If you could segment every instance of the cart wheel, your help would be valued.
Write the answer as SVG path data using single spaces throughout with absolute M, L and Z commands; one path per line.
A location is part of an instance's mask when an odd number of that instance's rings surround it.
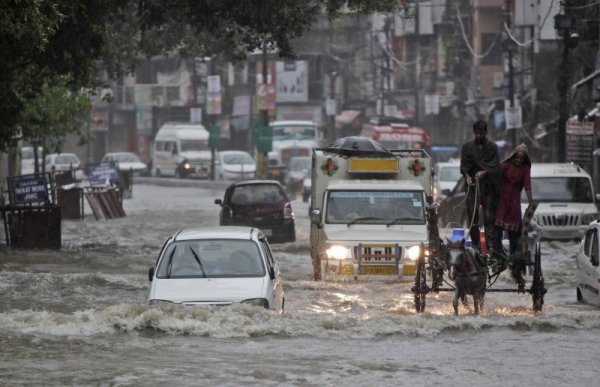
M 544 296 L 547 291 L 544 286 L 544 279 L 541 264 L 541 252 L 540 243 L 538 242 L 535 247 L 535 252 L 532 285 L 530 291 L 532 295 L 533 306 L 533 310 L 537 312 L 541 311 L 543 306 L 544 300 Z
M 425 260 L 423 255 L 421 254 L 418 259 L 417 263 L 415 281 L 415 285 L 412 290 L 414 294 L 415 309 L 418 314 L 424 312 L 426 303 L 426 295 L 428 291 L 427 286 L 426 279 L 427 281 L 426 275 Z

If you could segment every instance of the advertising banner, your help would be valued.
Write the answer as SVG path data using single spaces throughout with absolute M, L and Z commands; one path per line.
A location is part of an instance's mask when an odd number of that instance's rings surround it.
M 592 160 L 594 132 L 593 122 L 567 122 L 566 127 L 566 161 L 575 163 L 586 169 L 586 171 L 591 172 L 592 166 Z
M 276 64 L 276 73 L 277 85 L 276 102 L 308 102 L 308 66 L 307 61 L 278 61 Z

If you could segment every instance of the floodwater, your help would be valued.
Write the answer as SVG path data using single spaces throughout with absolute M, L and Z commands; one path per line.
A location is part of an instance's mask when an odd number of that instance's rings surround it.
M 428 295 L 425 314 L 415 314 L 410 282 L 370 283 L 313 282 L 308 246 L 308 205 L 298 200 L 293 202 L 297 223 L 297 242 L 272 245 L 285 280 L 286 310 L 283 315 L 248 306 L 204 308 L 151 308 L 145 304 L 149 285 L 147 274 L 166 238 L 179 228 L 200 225 L 218 225 L 218 206 L 212 203 L 224 190 L 162 186 L 135 185 L 132 198 L 124 201 L 127 218 L 96 221 L 87 207 L 83 221 L 62 221 L 63 248 L 59 251 L 27 251 L 0 247 L 0 385 L 243 385 L 470 385 L 596 386 L 598 382 L 597 360 L 600 356 L 600 309 L 576 303 L 575 295 L 574 258 L 580 246 L 575 242 L 544 242 L 541 249 L 547 292 L 543 313 L 533 314 L 530 295 L 511 293 L 487 293 L 483 314 L 475 316 L 464 310 L 454 317 L 450 293 Z M 509 278 L 503 275 L 495 287 L 515 287 Z

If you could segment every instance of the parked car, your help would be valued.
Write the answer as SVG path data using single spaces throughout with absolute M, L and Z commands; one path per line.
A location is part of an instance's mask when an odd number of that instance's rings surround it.
M 225 150 L 217 153 L 215 163 L 215 178 L 221 180 L 233 180 L 254 179 L 256 174 L 256 163 L 252 156 L 247 152 L 239 150 Z
M 576 295 L 578 301 L 598 306 L 600 306 L 600 267 L 599 263 L 600 259 L 600 219 L 590 223 L 585 232 L 583 241 L 576 259 L 576 272 L 577 286 Z
M 274 259 L 270 246 L 260 230 L 248 227 L 213 227 L 211 228 L 195 228 L 180 230 L 170 237 L 164 245 L 154 266 L 150 268 L 148 275 L 151 285 L 148 297 L 148 304 L 155 305 L 166 303 L 182 304 L 187 306 L 198 305 L 227 305 L 240 303 L 258 306 L 283 313 L 285 300 L 280 270 Z
M 458 181 L 462 176 L 460 172 L 460 161 L 455 161 L 453 162 L 440 162 L 435 164 L 433 178 L 433 194 L 434 198 L 438 203 L 446 197 L 443 190 L 452 190 Z
M 106 153 L 101 161 L 102 163 L 107 162 L 115 162 L 118 166 L 121 171 L 131 171 L 135 174 L 140 175 L 148 173 L 148 168 L 146 164 L 140 160 L 137 154 L 130 152 L 113 152 L 111 153 Z
M 80 161 L 77 155 L 73 153 L 61 153 L 57 154 L 50 154 L 46 156 L 45 160 L 46 170 L 53 171 L 66 171 L 80 169 L 81 165 Z
M 21 175 L 31 174 L 35 173 L 35 166 L 34 147 L 31 146 L 27 147 L 21 147 Z M 38 157 L 38 172 L 41 172 L 43 152 L 43 147 L 38 147 L 37 155 Z
M 295 241 L 295 222 L 294 215 L 290 201 L 283 186 L 276 180 L 248 180 L 234 183 L 227 188 L 223 199 L 215 199 L 215 204 L 221 206 L 219 218 L 219 224 L 223 226 L 234 225 L 257 227 L 273 242 L 286 242 Z
M 303 192 L 303 183 L 305 178 L 310 175 L 312 159 L 312 156 L 295 156 L 290 158 L 287 169 L 285 173 L 284 183 L 289 192 L 295 195 L 299 192 Z

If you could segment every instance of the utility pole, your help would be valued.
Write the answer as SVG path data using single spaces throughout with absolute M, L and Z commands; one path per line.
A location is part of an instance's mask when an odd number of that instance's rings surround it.
M 570 14 L 570 0 L 564 0 L 563 5 L 564 13 L 555 15 L 555 28 L 562 37 L 563 44 L 562 47 L 561 64 L 559 66 L 558 89 L 560 101 L 559 106 L 558 131 L 556 145 L 558 162 L 566 162 L 566 128 L 569 112 L 569 102 L 568 98 L 570 78 L 569 49 L 577 45 L 578 36 L 573 30 L 575 26 L 574 20 Z
M 514 75 L 513 56 L 513 52 L 515 44 L 507 33 L 507 35 L 504 41 L 505 43 L 505 49 L 507 53 L 508 57 L 508 89 L 510 109 L 511 114 L 515 113 L 514 112 L 515 103 L 514 92 L 515 94 L 514 85 Z M 507 0 L 505 2 L 505 22 L 508 29 L 512 28 L 511 27 L 511 16 L 510 7 L 511 1 Z M 517 146 L 517 134 L 518 128 L 507 129 L 507 127 L 506 131 L 511 130 L 509 139 L 511 144 L 513 148 Z
M 216 146 L 211 146 L 211 161 L 210 178 L 211 182 L 215 180 L 215 166 L 216 150 Z M 217 56 L 212 56 L 210 62 L 210 74 L 215 76 L 216 69 L 215 60 Z M 216 114 L 211 114 L 210 117 L 211 131 L 213 131 L 216 125 Z

